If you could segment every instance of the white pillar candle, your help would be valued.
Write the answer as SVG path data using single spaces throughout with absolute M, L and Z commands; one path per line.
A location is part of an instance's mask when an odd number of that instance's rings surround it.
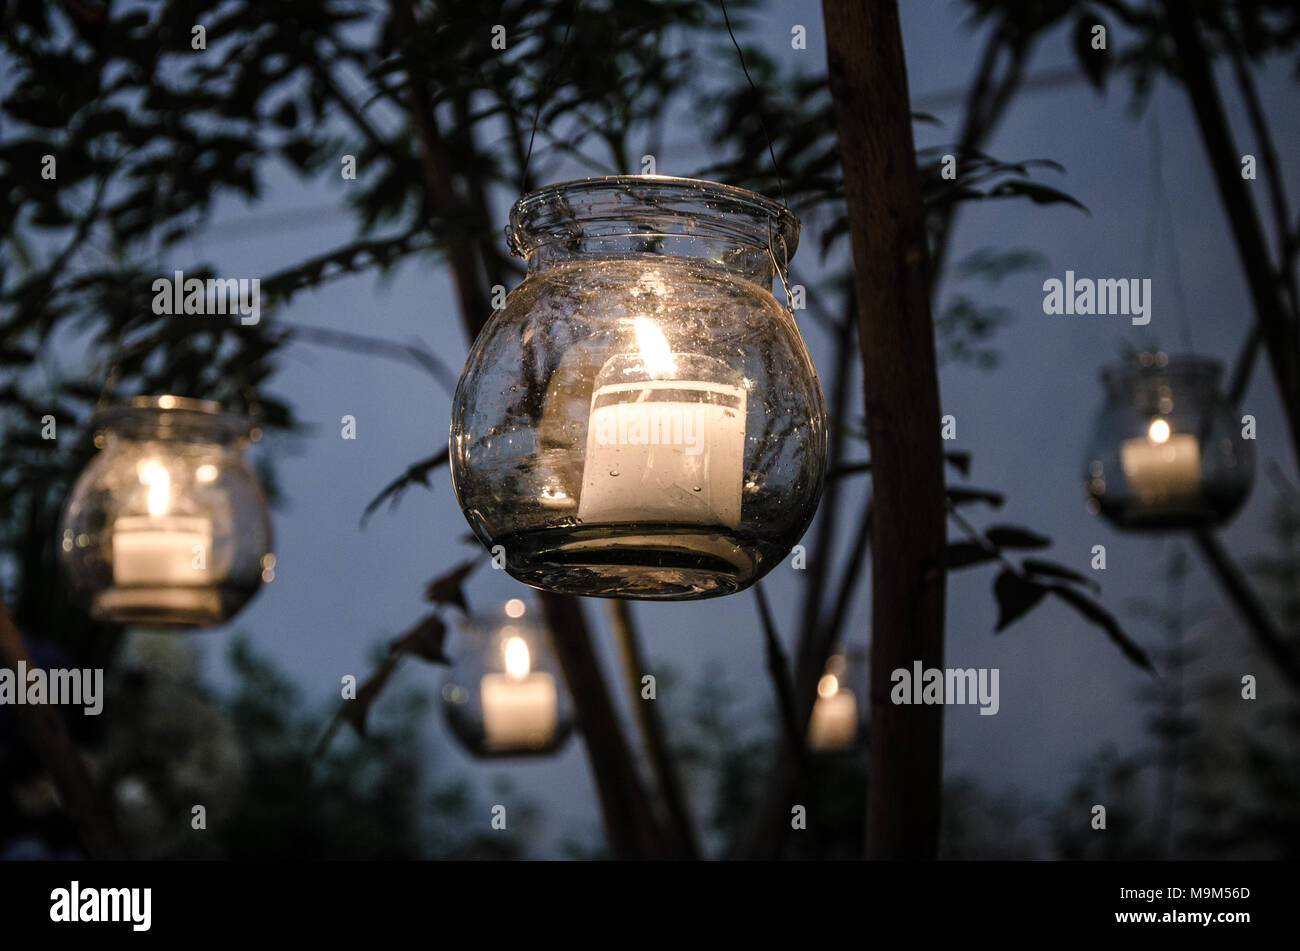
M 558 713 L 558 694 L 554 677 L 546 671 L 536 671 L 520 678 L 508 673 L 487 673 L 481 680 L 481 698 L 486 748 L 501 751 L 535 749 L 547 746 L 555 736 Z
M 166 586 L 203 585 L 209 583 L 207 567 L 212 541 L 211 521 L 207 518 L 186 516 L 152 516 L 122 516 L 115 521 L 112 539 L 114 584 L 120 586 Z
M 734 529 L 740 524 L 747 393 L 742 386 L 703 380 L 655 380 L 613 383 L 597 388 L 593 394 L 578 516 L 585 522 L 661 522 L 677 524 L 721 525 Z M 691 358 L 671 355 L 672 362 Z
M 808 728 L 807 741 L 809 748 L 816 751 L 830 751 L 846 749 L 854 743 L 857 731 L 857 708 L 855 698 L 851 691 L 842 688 L 827 696 L 819 695 L 814 705 Z
M 1197 437 L 1184 433 L 1173 433 L 1165 436 L 1163 441 L 1142 437 L 1124 440 L 1121 446 L 1121 466 L 1130 491 L 1142 506 L 1158 507 L 1175 506 L 1195 501 L 1199 493 L 1201 484 L 1200 449 Z

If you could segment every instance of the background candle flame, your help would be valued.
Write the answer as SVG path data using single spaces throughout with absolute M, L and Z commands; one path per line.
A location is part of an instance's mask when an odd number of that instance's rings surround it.
M 824 698 L 828 698 L 835 695 L 839 690 L 839 681 L 836 675 L 828 673 L 823 675 L 818 682 L 817 690 L 819 695 Z
M 521 680 L 529 674 L 531 666 L 530 654 L 527 643 L 522 637 L 514 636 L 507 639 L 504 646 L 505 662 L 506 670 L 510 677 L 516 680 Z
M 166 514 L 170 504 L 170 477 L 167 469 L 158 462 L 150 461 L 142 467 L 140 474 L 141 481 L 148 486 L 147 507 L 150 516 L 158 517 Z
M 1171 433 L 1171 428 L 1168 422 L 1164 418 L 1156 417 L 1151 422 L 1149 426 L 1148 436 L 1152 443 L 1163 444 L 1169 440 Z

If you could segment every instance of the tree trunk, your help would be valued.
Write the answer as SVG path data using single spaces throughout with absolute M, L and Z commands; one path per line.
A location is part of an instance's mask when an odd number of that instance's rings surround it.
M 893 0 L 823 0 L 830 85 L 837 120 L 850 228 L 873 481 L 871 701 L 867 855 L 876 859 L 933 859 L 938 853 L 943 705 L 894 705 L 890 699 L 892 671 L 920 661 L 925 668 L 943 666 L 945 513 L 938 382 L 929 296 L 928 252 L 911 125 L 910 106 L 897 5 Z
M 618 719 L 587 630 L 580 599 L 543 591 L 539 596 L 553 636 L 552 641 L 572 697 L 578 727 L 584 741 L 602 809 L 607 840 L 613 857 L 663 859 L 682 857 L 671 836 L 662 833 L 657 824 Z
M 609 610 L 625 679 L 626 691 L 645 752 L 656 779 L 667 820 L 665 824 L 674 837 L 678 858 L 700 859 L 700 853 L 693 822 L 677 765 L 668 743 L 656 703 L 641 699 L 641 679 L 647 673 L 641 650 L 638 634 L 629 603 L 620 599 L 608 599 Z

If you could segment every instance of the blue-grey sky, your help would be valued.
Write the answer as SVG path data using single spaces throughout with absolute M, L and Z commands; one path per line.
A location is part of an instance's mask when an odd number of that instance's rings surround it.
M 974 205 L 960 213 L 950 262 L 980 247 L 1026 247 L 1044 254 L 1050 266 L 976 293 L 1013 314 L 995 340 L 1002 364 L 992 372 L 950 365 L 941 372 L 942 406 L 957 417 L 957 447 L 974 453 L 972 483 L 1006 492 L 1007 505 L 990 519 L 1024 524 L 1056 540 L 1049 556 L 1087 572 L 1092 545 L 1108 548 L 1102 600 L 1122 617 L 1128 599 L 1160 595 L 1160 565 L 1173 542 L 1122 534 L 1086 512 L 1081 487 L 1082 452 L 1101 393 L 1096 373 L 1128 344 L 1182 349 L 1179 320 L 1189 320 L 1197 349 L 1231 363 L 1246 333 L 1252 309 L 1233 243 L 1184 94 L 1163 81 L 1140 118 L 1129 113 L 1127 84 L 1116 82 L 1104 99 L 1083 82 L 1019 97 L 985 151 L 1004 159 L 1051 158 L 1066 167 L 1064 176 L 1045 171 L 1041 179 L 1074 195 L 1091 211 L 1010 201 Z M 362 532 L 357 521 L 367 500 L 407 465 L 445 444 L 451 397 L 421 373 L 382 360 L 302 345 L 286 351 L 273 385 L 311 429 L 300 438 L 269 441 L 286 504 L 274 515 L 278 577 L 233 624 L 200 640 L 215 681 L 230 683 L 223 658 L 231 634 L 244 630 L 319 703 L 337 697 L 342 674 L 365 674 L 373 647 L 408 626 L 423 611 L 422 584 L 471 553 L 445 469 L 436 475 L 433 492 L 411 491 L 394 515 L 381 510 Z M 1129 750 L 1142 741 L 1145 712 L 1134 696 L 1144 677 L 1094 628 L 1051 601 L 996 638 L 991 569 L 962 572 L 948 582 L 947 665 L 1001 668 L 1001 712 L 984 718 L 972 707 L 947 708 L 945 771 L 1038 798 L 1057 798 L 1074 779 L 1083 756 L 1107 743 Z M 347 241 L 354 225 L 341 203 L 350 184 L 328 174 L 308 187 L 283 173 L 253 209 L 229 202 L 174 265 L 212 262 L 224 275 L 257 277 Z M 714 661 L 756 714 L 771 695 L 753 597 L 744 594 L 708 602 L 635 605 L 651 670 L 670 667 L 682 676 L 658 700 L 669 720 L 690 708 L 690 689 Z M 355 278 L 297 298 L 278 318 L 399 340 L 418 336 L 458 369 L 468 348 L 446 271 L 428 260 L 404 265 L 389 282 Z M 944 126 L 917 125 L 918 146 L 950 142 L 957 135 L 959 108 L 926 99 L 967 84 L 985 38 L 966 29 L 963 4 L 927 2 L 901 5 L 909 79 L 916 107 L 937 114 Z M 545 834 L 596 833 L 600 824 L 580 743 L 542 764 L 483 766 L 459 753 L 435 714 L 428 724 L 431 770 L 507 775 L 522 790 L 549 805 Z M 1155 315 L 1146 329 L 1117 318 L 1049 317 L 1042 314 L 1042 282 L 1071 269 L 1081 276 L 1151 277 Z M 753 22 L 746 39 L 788 65 L 821 71 L 826 57 L 817 3 L 774 3 Z M 1258 419 L 1257 465 L 1273 460 L 1295 481 L 1294 464 L 1266 362 L 1261 361 L 1242 408 Z M 1167 237 L 1144 262 L 1144 236 L 1154 213 L 1149 167 L 1154 117 L 1163 143 L 1163 177 L 1179 267 L 1175 270 Z M 1250 502 L 1224 535 L 1235 552 L 1265 551 L 1273 487 L 1261 476 Z M 1295 154 L 1300 136 L 1291 118 L 1294 88 L 1280 67 L 1261 82 L 1281 155 Z M 703 129 L 681 123 L 659 157 L 659 173 L 688 174 L 707 163 Z M 1252 672 L 1249 642 L 1235 623 L 1222 623 L 1215 634 L 1223 647 L 1203 663 Z M 468 585 L 472 602 L 486 607 L 529 591 L 500 572 L 484 569 Z M 789 634 L 802 579 L 786 563 L 765 583 Z M 1199 617 L 1232 621 L 1231 610 L 1198 565 L 1189 586 Z M 1029 73 L 1057 70 L 1074 62 L 1067 28 L 1039 46 Z M 818 368 L 828 374 L 833 352 L 823 331 L 807 319 L 804 331 Z M 412 663 L 400 682 L 435 694 L 442 672 Z M 805 233 L 805 248 L 793 261 L 816 294 L 816 237 Z M 869 640 L 866 584 L 848 627 L 858 645 Z M 589 601 L 586 611 L 611 662 L 604 602 Z M 1250 142 L 1235 97 L 1223 84 L 1238 141 Z M 790 29 L 807 26 L 807 51 L 790 49 Z M 356 416 L 357 440 L 340 439 L 340 417 Z M 1134 620 L 1129 630 L 1150 644 L 1156 633 Z M 1300 188 L 1294 163 L 1283 163 L 1289 187 Z M 1177 312 L 1178 280 L 1189 311 Z

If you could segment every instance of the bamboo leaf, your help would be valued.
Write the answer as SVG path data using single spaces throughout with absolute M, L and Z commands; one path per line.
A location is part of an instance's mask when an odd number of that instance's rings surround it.
M 366 506 L 361 519 L 362 525 L 385 500 L 389 500 L 391 506 L 395 507 L 404 491 L 412 485 L 417 483 L 429 488 L 429 477 L 434 470 L 448 461 L 450 448 L 445 448 L 432 456 L 413 464 L 400 476 L 385 486 L 375 498 Z
M 999 615 L 995 632 L 1000 632 L 1037 605 L 1047 593 L 1048 588 L 1044 585 L 1024 577 L 1009 569 L 1004 569 L 996 578 L 994 584 L 994 593 L 999 606 Z
M 1154 674 L 1155 669 L 1147 653 L 1125 633 L 1113 615 L 1091 598 L 1078 591 L 1063 584 L 1051 584 L 1049 590 L 1072 606 L 1089 621 L 1103 628 L 1109 637 L 1133 663 Z
M 477 566 L 478 560 L 472 560 L 463 563 L 451 571 L 432 580 L 427 586 L 425 596 L 428 601 L 437 604 L 454 604 L 464 611 L 468 610 L 462 587 L 464 581 Z
M 946 566 L 949 571 L 972 566 L 997 559 L 997 550 L 990 550 L 973 541 L 962 541 L 949 544 L 947 548 L 947 559 Z
M 451 662 L 444 652 L 444 643 L 447 631 L 446 625 L 436 613 L 429 613 L 406 633 L 392 642 L 390 649 L 396 653 L 409 654 L 431 663 L 447 664 Z
M 1033 549 L 1051 546 L 1051 539 L 1026 529 L 1017 526 L 1003 525 L 994 525 L 985 530 L 985 535 L 995 546 L 1009 548 L 1026 548 Z

